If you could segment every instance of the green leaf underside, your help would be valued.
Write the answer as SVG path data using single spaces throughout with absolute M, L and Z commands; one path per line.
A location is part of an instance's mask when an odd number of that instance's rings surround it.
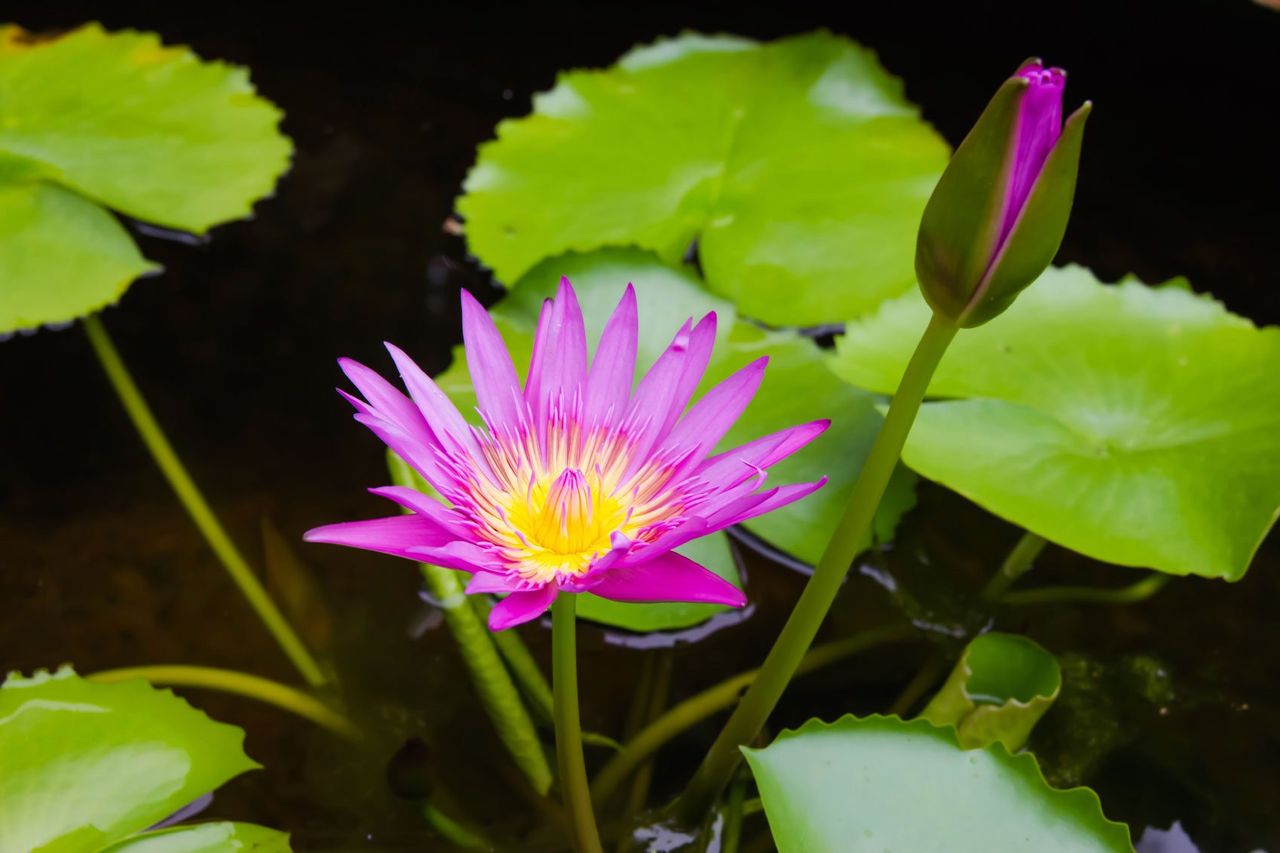
M 278 130 L 280 111 L 255 94 L 244 69 L 217 62 L 202 62 L 185 47 L 164 47 L 155 35 L 130 31 L 111 33 L 92 23 L 53 39 L 34 39 L 16 26 L 0 27 L 0 231 L 5 284 L 0 293 L 0 333 L 83 316 L 118 298 L 133 278 L 150 268 L 126 233 L 104 207 L 166 227 L 202 234 L 214 225 L 249 215 L 252 203 L 269 194 L 288 164 L 292 145 Z
M 28 679 L 10 674 L 0 692 L 0 850 L 39 850 L 43 853 L 100 849 L 155 824 L 235 776 L 258 766 L 242 752 L 243 730 L 214 721 L 167 690 L 158 690 L 141 680 L 104 684 L 84 681 L 66 667 L 54 674 L 40 673 Z
M 949 155 L 945 144 L 903 97 L 901 82 L 884 71 L 871 52 L 846 39 L 822 32 L 761 44 L 738 38 L 688 34 L 631 51 L 610 69 L 562 73 L 554 89 L 535 98 L 533 114 L 499 124 L 496 141 L 483 145 L 459 203 L 470 250 L 510 284 L 543 259 L 566 251 L 625 245 L 653 250 L 669 263 L 678 263 L 695 240 L 709 289 L 736 302 L 742 313 L 778 325 L 815 324 L 855 316 L 913 287 L 914 236 L 924 205 Z
M 286 833 L 251 824 L 227 822 L 215 822 L 182 826 L 138 835 L 107 848 L 101 853 L 220 853 L 236 851 L 247 853 L 286 853 L 290 852 L 289 837 Z
M 1084 268 L 1049 269 L 1006 313 L 981 328 L 960 332 L 930 385 L 930 396 L 947 399 L 924 404 L 904 451 L 904 461 L 919 473 L 954 489 L 994 513 L 1066 547 L 1110 563 L 1234 580 L 1241 577 L 1280 509 L 1280 329 L 1261 329 L 1181 285 L 1149 288 L 1132 279 L 1115 286 L 1102 285 Z M 878 391 L 892 390 L 929 315 L 922 299 L 913 293 L 885 305 L 876 315 L 850 325 L 832 368 L 853 384 Z
M 1034 726 L 1055 700 L 1061 687 L 1061 670 L 1053 655 L 1025 636 L 989 631 L 971 641 L 947 681 L 921 713 L 921 717 L 937 725 L 955 725 L 959 744 L 968 749 L 999 742 L 1012 751 L 1022 748 Z
M 827 368 L 828 355 L 807 339 L 787 333 L 766 331 L 736 319 L 733 307 L 702 289 L 692 272 L 664 264 L 648 252 L 631 249 L 605 249 L 593 253 L 560 257 L 544 262 L 519 281 L 506 297 L 490 309 L 522 376 L 528 367 L 538 311 L 544 299 L 553 295 L 562 275 L 570 278 L 582 305 L 591 350 L 628 281 L 635 285 L 641 322 L 636 378 L 666 349 L 683 320 L 716 311 L 718 341 L 707 374 L 695 397 L 752 360 L 768 354 L 770 362 L 758 394 L 718 448 L 722 451 L 783 428 L 818 418 L 831 418 L 832 427 L 810 445 L 769 469 L 768 484 L 814 481 L 824 475 L 832 478 L 824 488 L 804 500 L 745 523 L 747 529 L 779 548 L 809 563 L 817 562 L 857 475 L 856 463 L 866 456 L 881 421 L 872 396 L 841 383 Z M 714 605 L 597 603 L 584 595 L 578 607 L 589 618 L 632 630 L 674 629 L 694 625 L 723 608 Z M 888 539 L 900 516 L 914 504 L 914 478 L 903 468 L 895 476 L 876 516 L 875 535 Z M 436 380 L 466 417 L 478 424 L 474 396 L 462 349 L 457 348 L 452 366 Z M 721 575 L 737 583 L 737 570 L 722 533 L 678 550 Z
M 1096 795 L 1088 789 L 1055 790 L 1047 785 L 1032 755 L 1011 755 L 1000 745 L 965 752 L 956 742 L 953 729 L 936 727 L 924 720 L 903 721 L 895 717 L 874 716 L 860 719 L 848 716 L 830 724 L 813 719 L 796 731 L 785 731 L 766 749 L 743 749 L 759 788 L 769 823 L 780 853 L 832 851 L 910 851 L 945 850 L 954 853 L 995 851 L 1132 851 L 1128 828 L 1105 818 Z

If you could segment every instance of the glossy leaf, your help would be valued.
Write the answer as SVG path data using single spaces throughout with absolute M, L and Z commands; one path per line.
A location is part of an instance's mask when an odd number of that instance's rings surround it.
M 247 853 L 286 853 L 290 851 L 289 836 L 285 833 L 252 824 L 225 822 L 210 822 L 178 827 L 140 834 L 107 848 L 100 853 L 233 853 L 238 850 Z
M 919 716 L 937 725 L 954 725 L 959 743 L 966 749 L 981 747 L 997 742 L 1014 752 L 1022 747 L 1035 724 L 1055 700 L 1061 687 L 1061 672 L 1055 657 L 1028 637 L 991 631 L 977 637 L 969 643 L 948 679 Z
M 270 102 L 256 96 L 244 69 L 218 62 L 202 62 L 187 48 L 163 46 L 156 35 L 129 31 L 108 33 L 94 23 L 53 38 L 35 38 L 16 26 L 0 27 L 0 92 L 5 118 L 0 124 L 0 239 L 3 243 L 5 287 L 0 298 L 0 331 L 65 321 L 92 312 L 118 297 L 132 278 L 149 268 L 121 227 L 103 208 L 171 228 L 203 234 L 213 225 L 247 216 L 254 202 L 269 194 L 288 164 L 292 145 L 277 129 L 280 113 Z
M 41 673 L 29 678 L 10 674 L 0 691 L 0 850 L 94 851 L 153 825 L 240 773 L 258 766 L 242 752 L 243 730 L 214 721 L 167 690 L 158 690 L 141 680 L 104 684 L 85 681 L 66 668 L 53 674 Z
M 1280 508 L 1280 329 L 1259 329 L 1211 299 L 1178 287 L 1149 288 L 1131 279 L 1117 286 L 1102 285 L 1083 267 L 1048 270 L 1005 314 L 983 327 L 959 333 L 936 373 L 929 394 L 944 400 L 924 404 L 903 452 L 904 461 L 919 473 L 957 491 L 996 514 L 1068 548 L 1111 563 L 1235 580 L 1242 576 Z M 834 370 L 856 385 L 878 391 L 892 390 L 929 315 L 922 299 L 914 293 L 886 305 L 874 316 L 853 324 L 839 344 Z
M 924 205 L 947 159 L 947 147 L 904 97 L 901 82 L 881 69 L 873 53 L 846 39 L 820 31 L 763 45 L 741 38 L 688 34 L 631 51 L 610 69 L 564 73 L 554 89 L 535 98 L 533 114 L 499 124 L 496 141 L 483 145 L 457 208 L 465 218 L 468 247 L 505 282 L 513 283 L 543 259 L 566 251 L 625 245 L 653 250 L 669 263 L 680 262 L 695 241 L 709 289 L 736 302 L 743 313 L 775 325 L 818 324 L 856 315 L 914 286 L 913 260 L 915 233 Z
M 570 277 L 582 304 L 589 343 L 594 343 L 627 282 L 635 283 L 641 321 L 637 375 L 656 359 L 683 320 L 716 310 L 718 321 L 717 348 L 699 393 L 762 354 L 771 356 L 765 379 L 753 402 L 720 444 L 725 449 L 803 421 L 829 417 L 833 427 L 806 448 L 770 469 L 770 482 L 805 482 L 829 475 L 829 485 L 802 501 L 745 523 L 745 527 L 771 544 L 809 563 L 816 562 L 834 527 L 857 472 L 856 465 L 865 457 L 881 422 L 874 397 L 842 383 L 827 369 L 828 355 L 804 337 L 765 330 L 737 319 L 732 306 L 702 290 L 696 277 L 687 269 L 667 266 L 646 251 L 610 249 L 552 259 L 531 270 L 492 311 L 520 371 L 527 368 L 539 306 L 552 294 L 562 275 Z M 914 503 L 913 478 L 904 470 L 898 471 L 876 517 L 875 534 L 888 539 L 899 517 Z M 452 366 L 437 380 L 463 412 L 478 422 L 469 376 L 459 348 Z M 610 623 L 637 631 L 661 618 L 667 628 L 680 627 L 674 613 L 680 611 L 705 615 L 717 611 L 714 606 L 679 604 L 609 606 L 609 613 L 653 608 L 665 609 L 669 615 L 636 617 L 632 624 Z M 710 549 L 727 561 L 706 564 L 726 578 L 737 577 L 725 544 Z M 584 597 L 578 605 L 598 617 L 597 606 Z
M 1132 851 L 1128 828 L 1105 818 L 1096 795 L 1087 789 L 1056 790 L 1048 786 L 1031 754 L 1011 755 L 1001 745 L 966 751 L 958 745 L 952 728 L 939 728 L 926 721 L 874 716 L 861 719 L 847 716 L 830 725 L 814 719 L 795 731 L 785 731 L 766 749 L 743 748 L 761 794 L 768 821 L 780 853 L 803 851 L 910 851 L 945 850 L 951 853 L 987 853 L 994 850 L 1075 851 Z

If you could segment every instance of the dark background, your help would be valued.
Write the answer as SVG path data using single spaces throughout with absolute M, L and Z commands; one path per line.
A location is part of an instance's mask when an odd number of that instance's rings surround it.
M 467 286 L 489 301 L 499 293 L 442 226 L 475 151 L 500 118 L 527 113 L 532 93 L 551 87 L 558 68 L 606 65 L 635 43 L 688 29 L 770 38 L 823 26 L 872 46 L 943 135 L 957 143 L 1001 80 L 1032 53 L 1069 69 L 1068 104 L 1093 99 L 1075 212 L 1060 259 L 1087 264 L 1107 280 L 1132 272 L 1152 283 L 1180 274 L 1260 324 L 1280 322 L 1280 219 L 1275 212 L 1280 181 L 1275 60 L 1280 42 L 1280 14 L 1247 1 L 1033 3 L 650 3 L 424 4 L 412 11 L 367 2 L 342 6 L 72 1 L 7 3 L 2 15 L 35 31 L 64 29 L 89 20 L 158 32 L 202 55 L 249 66 L 260 92 L 286 110 L 284 129 L 297 144 L 293 168 L 251 220 L 218 228 L 209 243 L 194 245 L 137 235 L 145 255 L 165 265 L 165 275 L 137 283 L 103 318 L 188 466 L 254 559 L 260 519 L 268 516 L 291 541 L 314 524 L 379 512 L 360 487 L 382 482 L 376 443 L 346 418 L 348 408 L 333 394 L 339 354 L 382 365 L 381 340 L 396 340 L 434 372 L 457 340 L 457 287 Z M 136 440 L 78 329 L 0 342 L 0 591 L 12 606 L 0 620 L 0 667 L 27 669 L 73 659 L 84 670 L 146 662 L 186 661 L 239 667 L 290 680 L 292 674 L 227 583 Z M 334 550 L 308 550 L 337 618 L 337 647 L 361 648 L 353 675 L 370 696 L 449 705 L 420 686 L 425 676 L 464 678 L 446 643 L 408 646 L 404 628 L 417 609 L 413 573 Z M 1275 701 L 1275 584 L 1260 572 L 1238 587 L 1189 580 L 1148 627 L 1090 615 L 1071 624 L 1081 636 L 1097 633 L 1119 654 L 1149 645 L 1159 631 L 1180 630 L 1184 646 L 1232 626 L 1231 643 L 1203 648 L 1206 666 L 1233 669 L 1246 649 L 1261 655 L 1231 687 L 1255 702 Z M 275 717 L 246 718 L 240 705 L 211 696 L 203 705 L 250 728 L 250 747 L 270 767 L 231 794 L 261 806 L 261 821 L 291 810 L 313 822 L 313 841 L 365 829 L 354 817 L 332 833 L 309 796 L 324 785 L 361 803 L 336 768 L 307 770 L 305 785 L 279 766 L 308 765 L 312 745 Z M 1201 755 L 1206 785 L 1263 793 L 1242 817 L 1200 804 L 1159 818 L 1186 816 L 1225 850 L 1276 841 L 1266 802 L 1275 789 L 1276 744 L 1240 735 L 1221 767 Z M 1104 799 L 1141 825 L 1152 809 L 1122 799 L 1150 782 L 1150 772 L 1125 765 L 1111 773 Z M 715 651 L 750 666 L 764 648 L 753 640 Z M 925 491 L 921 513 L 950 511 L 955 504 Z M 1011 531 L 989 526 L 992 555 L 1009 546 Z M 1216 599 L 1219 617 L 1198 620 L 1190 611 Z

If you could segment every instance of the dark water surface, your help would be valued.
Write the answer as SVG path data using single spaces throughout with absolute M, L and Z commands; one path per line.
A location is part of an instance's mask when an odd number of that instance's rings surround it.
M 10 3 L 2 14 L 35 30 L 66 27 L 89 19 L 157 31 L 210 57 L 248 64 L 261 91 L 284 108 L 297 151 L 293 169 L 252 221 L 219 228 L 206 246 L 138 237 L 166 275 L 138 283 L 104 319 L 184 459 L 253 562 L 262 563 L 264 524 L 278 530 L 315 574 L 322 601 L 305 620 L 312 640 L 327 643 L 354 712 L 381 734 L 357 753 L 292 718 L 229 696 L 190 693 L 212 715 L 247 728 L 249 752 L 266 766 L 220 791 L 212 813 L 288 828 L 298 849 L 445 849 L 384 785 L 385 760 L 407 736 L 432 745 L 435 764 L 474 819 L 518 833 L 528 816 L 444 628 L 415 633 L 424 616 L 414 569 L 401 561 L 299 543 L 306 527 L 385 511 L 362 487 L 385 481 L 380 449 L 334 393 L 339 354 L 385 366 L 380 341 L 395 340 L 431 370 L 442 369 L 457 338 L 457 288 L 464 285 L 491 302 L 499 292 L 442 226 L 475 149 L 501 117 L 523 113 L 560 67 L 606 65 L 633 43 L 688 28 L 771 37 L 824 25 L 873 45 L 948 139 L 958 140 L 1002 76 L 1033 51 L 1071 69 L 1070 99 L 1094 98 L 1076 214 L 1062 255 L 1113 278 L 1132 270 L 1152 282 L 1180 273 L 1260 323 L 1280 321 L 1277 124 L 1274 65 L 1280 15 L 1243 1 L 1029 5 L 877 8 L 679 3 L 429 7 L 421 22 L 365 3 L 338 12 L 204 3 Z M 0 666 L 24 670 L 71 661 L 82 671 L 134 664 L 184 662 L 239 668 L 290 681 L 295 677 L 170 494 L 106 384 L 79 329 L 0 343 L 0 600 Z M 1109 815 L 1141 828 L 1181 822 L 1206 852 L 1280 849 L 1280 593 L 1278 541 L 1272 536 L 1242 583 L 1177 580 L 1149 602 L 1127 607 L 1029 608 L 1001 615 L 999 627 L 1026 632 L 1066 659 L 1067 687 L 1033 743 L 1054 781 L 1096 786 Z M 953 633 L 987 624 L 966 602 L 1016 539 L 1016 531 L 942 490 L 925 486 L 895 545 L 853 576 L 826 629 L 830 637 L 898 616 L 904 596 L 911 617 Z M 678 699 L 758 662 L 804 579 L 756 559 L 749 565 L 753 618 L 676 652 L 673 693 Z M 776 718 L 777 725 L 885 708 L 926 656 L 927 644 L 840 665 L 797 682 Z M 584 726 L 616 735 L 643 655 L 582 632 Z M 1128 583 L 1136 576 L 1050 548 L 1030 583 Z M 656 795 L 673 792 L 715 732 L 706 724 L 665 749 L 658 764 Z M 536 624 L 520 631 L 545 661 L 548 632 Z M 891 596 L 873 577 L 887 575 L 908 595 Z

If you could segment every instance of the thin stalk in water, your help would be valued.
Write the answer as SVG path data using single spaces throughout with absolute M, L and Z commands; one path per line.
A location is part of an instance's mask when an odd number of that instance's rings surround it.
M 1014 583 L 1033 567 L 1034 562 L 1048 542 L 1037 534 L 1027 530 L 1005 559 L 1000 569 L 989 581 L 983 591 L 983 597 L 990 601 L 998 601 Z
M 760 731 L 812 643 L 843 582 L 860 545 L 864 541 L 936 367 L 958 330 L 953 322 L 935 313 L 916 347 L 885 416 L 885 420 L 856 481 L 839 522 L 816 568 L 754 681 L 717 738 L 688 787 L 673 809 L 676 820 L 687 826 L 697 825 L 710 811 L 741 761 L 740 746 L 750 742 Z
M 83 326 L 95 354 L 140 437 L 182 504 L 236 585 L 285 653 L 309 685 L 315 687 L 325 684 L 326 679 L 322 669 L 293 629 L 230 538 L 192 479 L 157 422 L 98 316 L 92 315 L 83 319 Z
M 578 700 L 575 615 L 576 594 L 559 592 L 552 606 L 553 638 L 553 673 L 552 677 L 557 755 L 561 789 L 578 853 L 603 853 L 595 820 L 584 761 Z

